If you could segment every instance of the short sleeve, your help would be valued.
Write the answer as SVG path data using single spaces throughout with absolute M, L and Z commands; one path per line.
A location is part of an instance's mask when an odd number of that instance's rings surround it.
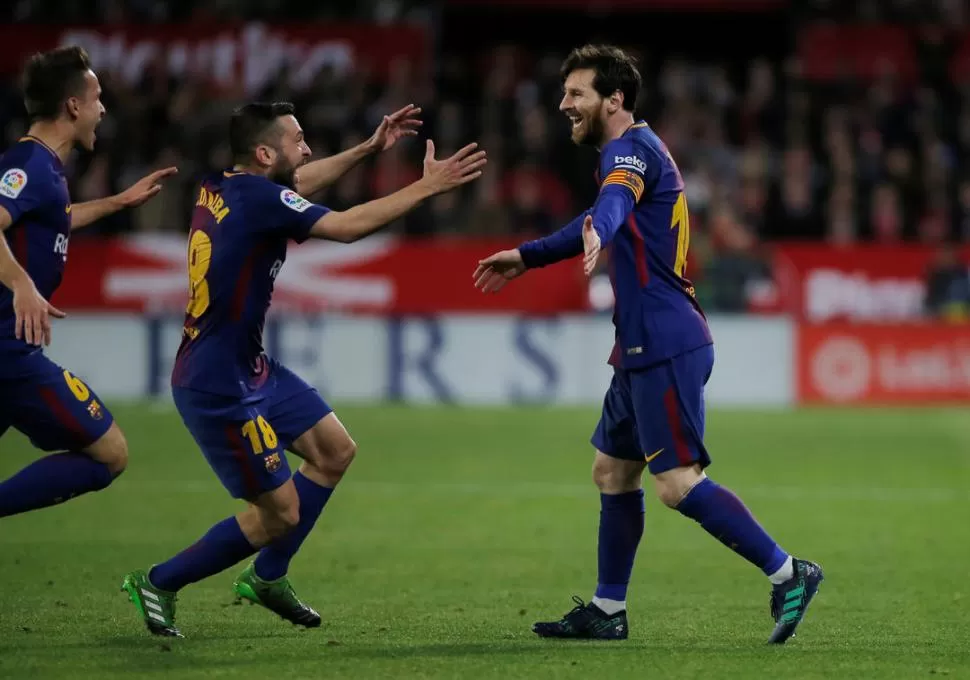
M 619 138 L 606 145 L 601 154 L 600 165 L 601 189 L 611 186 L 617 186 L 628 190 L 633 196 L 635 202 L 639 201 L 643 195 L 647 186 L 653 186 L 659 173 L 655 159 L 643 152 L 640 145 L 630 138 Z
M 260 195 L 255 207 L 263 214 L 257 217 L 260 231 L 278 232 L 282 235 L 295 241 L 301 243 L 309 238 L 311 228 L 321 217 L 330 212 L 329 208 L 311 202 L 293 190 L 271 182 L 264 182 L 258 189 Z
M 14 161 L 0 164 L 0 204 L 11 216 L 12 220 L 15 224 L 23 215 L 43 204 L 49 193 L 49 177 L 44 178 L 44 171 L 29 168 L 27 163 L 18 164 Z

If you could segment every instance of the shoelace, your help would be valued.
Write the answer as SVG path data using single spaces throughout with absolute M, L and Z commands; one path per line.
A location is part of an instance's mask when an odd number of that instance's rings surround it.
M 568 618 L 579 615 L 583 615 L 588 617 L 589 614 L 587 610 L 589 605 L 581 598 L 573 594 L 572 599 L 576 606 L 562 618 L 565 622 Z

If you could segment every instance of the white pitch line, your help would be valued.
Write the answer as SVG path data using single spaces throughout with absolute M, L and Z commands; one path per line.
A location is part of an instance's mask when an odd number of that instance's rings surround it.
M 592 485 L 542 482 L 509 482 L 498 484 L 487 484 L 479 482 L 418 482 L 414 483 L 357 481 L 349 479 L 340 486 L 344 493 L 389 496 L 481 496 L 499 498 L 587 498 L 595 496 L 597 492 Z M 759 485 L 731 487 L 742 497 L 773 500 L 844 501 L 875 503 L 970 503 L 970 489 L 875 487 L 826 487 L 774 486 Z M 175 482 L 129 480 L 122 486 L 137 493 L 154 492 L 167 494 L 176 493 L 205 493 L 220 494 L 224 491 L 216 479 L 209 481 L 196 480 Z

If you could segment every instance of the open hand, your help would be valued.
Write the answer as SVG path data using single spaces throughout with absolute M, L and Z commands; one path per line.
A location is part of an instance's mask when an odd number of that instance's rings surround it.
M 24 340 L 29 345 L 49 345 L 51 341 L 51 317 L 58 318 L 64 318 L 66 314 L 49 303 L 38 291 L 33 282 L 28 281 L 23 284 L 15 287 L 13 293 L 13 305 L 15 313 L 15 338 Z
M 423 124 L 418 117 L 422 109 L 411 104 L 408 105 L 389 115 L 385 115 L 382 121 L 373 134 L 366 142 L 369 148 L 379 152 L 389 149 L 402 137 L 417 135 L 417 128 Z
M 128 208 L 140 206 L 160 192 L 162 188 L 161 180 L 178 173 L 178 169 L 173 166 L 156 171 L 140 179 L 127 189 L 117 195 L 123 207 Z
M 582 232 L 584 247 L 584 258 L 583 263 L 585 275 L 590 276 L 596 267 L 601 250 L 601 240 L 593 225 L 592 215 L 587 215 L 583 224 Z
M 498 252 L 480 261 L 473 275 L 475 286 L 483 292 L 498 292 L 507 282 L 523 275 L 527 271 L 520 252 L 517 248 Z
M 477 143 L 468 144 L 450 157 L 439 161 L 434 158 L 435 149 L 433 141 L 428 138 L 426 146 L 426 154 L 424 160 L 424 172 L 422 180 L 426 182 L 435 194 L 447 192 L 480 177 L 487 160 L 485 151 L 476 151 Z

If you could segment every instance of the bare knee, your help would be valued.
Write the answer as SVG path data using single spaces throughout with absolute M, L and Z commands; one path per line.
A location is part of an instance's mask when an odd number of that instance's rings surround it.
M 107 432 L 93 444 L 84 451 L 87 455 L 106 466 L 115 478 L 126 469 L 128 462 L 128 447 L 126 439 L 123 433 L 116 423 L 113 423 Z
M 292 480 L 288 480 L 285 484 L 274 490 L 267 492 L 252 500 L 248 508 L 236 516 L 243 533 L 253 547 L 259 548 L 290 533 L 300 522 L 300 509 L 299 498 Z
M 305 461 L 300 470 L 318 484 L 332 487 L 339 483 L 356 456 L 357 450 L 356 443 L 333 413 L 323 419 L 312 429 L 294 442 L 293 448 Z
M 701 467 L 696 465 L 675 468 L 658 474 L 654 476 L 654 487 L 658 497 L 665 505 L 671 508 L 676 508 L 693 487 L 703 479 L 705 475 Z
M 270 540 L 274 540 L 282 537 L 286 535 L 296 528 L 299 523 L 300 518 L 299 507 L 298 503 L 294 503 L 286 507 L 274 509 L 274 512 L 263 512 L 263 522 L 267 535 Z
M 617 494 L 635 491 L 641 488 L 643 471 L 646 467 L 645 463 L 615 458 L 597 451 L 594 460 L 592 471 L 592 476 L 594 483 L 602 494 Z
M 357 450 L 357 443 L 348 435 L 345 440 L 341 442 L 323 458 L 324 462 L 324 468 L 327 474 L 342 477 L 353 461 L 356 456 Z

